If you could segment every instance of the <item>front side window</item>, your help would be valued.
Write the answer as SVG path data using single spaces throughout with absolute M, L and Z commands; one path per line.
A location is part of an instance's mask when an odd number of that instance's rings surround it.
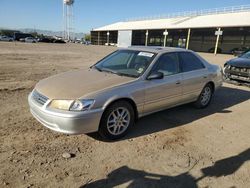
M 154 58 L 156 54 L 149 52 L 138 51 L 130 50 L 119 50 L 115 52 L 106 57 L 102 60 L 97 63 L 94 67 L 98 70 L 101 71 L 110 72 L 115 74 L 133 77 L 138 77 L 143 74 Z
M 159 58 L 156 63 L 155 66 L 152 71 L 155 72 L 161 72 L 165 75 L 164 76 L 174 75 L 172 74 L 177 74 L 179 71 L 179 61 L 178 57 L 176 53 L 168 53 L 164 54 L 160 57 Z
M 205 68 L 204 64 L 202 63 L 200 59 L 191 53 L 189 52 L 182 52 L 178 54 L 180 55 L 179 56 L 181 60 L 181 68 L 182 72 L 187 72 L 195 70 L 197 70 Z

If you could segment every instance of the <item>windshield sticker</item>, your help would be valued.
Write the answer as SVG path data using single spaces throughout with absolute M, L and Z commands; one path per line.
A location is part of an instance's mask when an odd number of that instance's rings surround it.
M 137 71 L 138 73 L 142 73 L 144 69 L 143 68 L 139 68 Z
M 144 56 L 149 57 L 153 57 L 154 54 L 153 53 L 145 52 L 141 52 L 137 54 L 139 55 L 137 56 Z

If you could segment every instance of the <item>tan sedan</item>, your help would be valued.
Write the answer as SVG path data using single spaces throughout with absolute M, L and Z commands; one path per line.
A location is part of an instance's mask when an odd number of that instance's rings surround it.
M 28 97 L 31 112 L 35 118 L 45 126 L 55 131 L 70 134 L 88 133 L 97 131 L 104 137 L 111 139 L 116 139 L 124 136 L 133 125 L 136 119 L 149 114 L 165 109 L 186 103 L 194 102 L 195 106 L 199 108 L 204 108 L 209 104 L 216 89 L 222 85 L 222 75 L 220 66 L 210 64 L 194 52 L 187 50 L 175 48 L 149 47 L 131 47 L 124 49 L 119 49 L 101 60 L 87 70 L 77 70 L 59 74 L 40 81 L 35 87 Z

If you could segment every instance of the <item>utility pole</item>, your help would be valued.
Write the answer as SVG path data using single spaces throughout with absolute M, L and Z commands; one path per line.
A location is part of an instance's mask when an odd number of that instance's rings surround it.
M 219 27 L 217 31 L 215 31 L 215 35 L 217 36 L 215 47 L 214 53 L 216 56 L 217 53 L 219 41 L 220 36 L 223 34 L 223 31 L 221 31 L 221 27 L 220 29 Z

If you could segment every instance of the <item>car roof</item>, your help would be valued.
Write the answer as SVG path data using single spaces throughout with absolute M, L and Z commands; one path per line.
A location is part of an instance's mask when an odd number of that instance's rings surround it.
M 123 49 L 134 50 L 139 51 L 137 50 L 141 51 L 145 51 L 154 53 L 158 53 L 171 52 L 190 51 L 182 48 L 167 47 L 157 46 L 131 46 L 126 48 L 120 48 Z

